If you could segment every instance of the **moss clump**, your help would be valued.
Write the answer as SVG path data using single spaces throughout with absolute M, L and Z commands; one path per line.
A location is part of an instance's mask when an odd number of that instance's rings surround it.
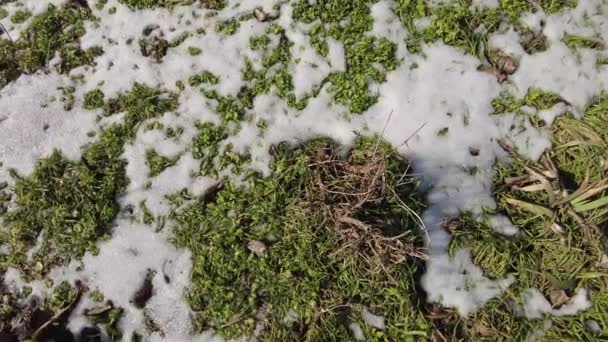
M 16 11 L 15 12 L 10 18 L 11 22 L 15 24 L 19 24 L 24 22 L 32 16 L 32 14 L 29 10 L 25 10 L 21 9 Z
M 109 115 L 120 112 L 126 112 L 124 121 L 125 127 L 130 137 L 134 139 L 136 131 L 141 123 L 149 119 L 155 118 L 167 112 L 174 111 L 178 108 L 178 95 L 174 93 L 151 87 L 145 84 L 135 83 L 130 91 L 120 95 L 116 98 L 109 99 L 104 106 L 104 111 Z
M 606 126 L 608 115 L 608 102 L 604 96 L 588 108 L 582 122 L 569 117 L 559 117 L 554 125 L 554 151 L 548 153 L 538 162 L 524 160 L 514 154 L 512 164 L 497 166 L 496 189 L 499 210 L 508 215 L 522 231 L 516 236 L 506 237 L 496 233 L 488 226 L 464 219 L 454 233 L 452 251 L 463 246 L 470 247 L 475 262 L 491 277 L 502 277 L 512 273 L 517 281 L 505 293 L 469 319 L 453 318 L 452 323 L 463 326 L 469 340 L 482 340 L 500 336 L 504 339 L 525 340 L 538 329 L 546 330 L 542 340 L 601 340 L 608 337 L 608 316 L 603 308 L 608 304 L 608 279 L 605 275 L 608 269 L 608 241 L 602 228 L 608 221 L 608 189 L 608 169 L 603 161 L 608 160 Z M 516 314 L 529 288 L 539 290 L 554 309 L 562 307 L 579 289 L 586 289 L 592 305 L 589 309 L 570 316 L 543 315 L 542 319 L 529 319 Z M 589 322 L 594 322 L 598 329 L 589 329 Z M 551 322 L 548 329 L 545 322 Z
M 83 108 L 87 109 L 88 110 L 92 110 L 102 108 L 104 105 L 104 100 L 105 96 L 103 92 L 99 89 L 95 89 L 86 93 L 84 96 L 83 103 Z
M 149 169 L 149 174 L 148 172 L 149 177 L 154 177 L 158 175 L 163 172 L 167 168 L 173 166 L 177 162 L 177 158 L 171 158 L 158 154 L 155 150 L 151 149 L 146 151 L 146 155 L 145 156 L 147 164 Z
M 236 20 L 232 19 L 226 21 L 218 22 L 215 27 L 215 32 L 219 33 L 223 33 L 227 35 L 232 35 L 236 33 L 240 27 L 240 22 Z
M 209 71 L 206 70 L 189 78 L 189 82 L 190 86 L 198 86 L 204 83 L 214 85 L 219 83 L 219 77 L 215 75 Z
M 227 337 L 250 336 L 256 323 L 265 322 L 264 330 L 259 338 L 267 341 L 288 340 L 349 339 L 348 323 L 355 322 L 361 323 L 369 340 L 398 339 L 413 332 L 425 335 L 427 327 L 417 311 L 417 301 L 412 294 L 415 274 L 421 264 L 421 233 L 415 213 L 422 209 L 416 178 L 404 174 L 408 164 L 389 147 L 370 138 L 360 138 L 347 158 L 340 158 L 337 146 L 325 140 L 317 140 L 295 149 L 280 145 L 274 149 L 273 175 L 267 178 L 256 176 L 248 178 L 245 189 L 228 181 L 199 200 L 176 213 L 175 244 L 193 251 L 192 287 L 186 296 L 196 314 L 195 323 L 199 329 L 213 327 Z M 363 306 L 383 315 L 387 322 L 387 329 L 382 332 L 365 325 L 360 317 Z M 206 138 L 201 141 L 202 145 L 212 146 L 223 137 L 221 133 L 208 124 Z
M 156 8 L 160 7 L 165 8 L 171 8 L 180 5 L 188 5 L 192 4 L 195 0 L 120 0 L 118 1 L 126 5 L 132 9 L 139 9 Z
M 0 256 L 0 268 L 17 267 L 28 276 L 45 273 L 51 265 L 66 263 L 75 258 L 80 258 L 88 251 L 93 253 L 97 251 L 96 241 L 109 234 L 110 224 L 118 212 L 117 195 L 121 193 L 128 183 L 125 173 L 126 161 L 119 158 L 122 153 L 125 134 L 123 126 L 112 126 L 102 132 L 98 141 L 85 147 L 80 161 L 70 161 L 57 152 L 39 162 L 30 176 L 17 178 L 15 193 L 17 208 L 6 213 L 3 218 L 3 223 L 8 229 L 0 233 L 0 242 L 7 251 Z M 36 249 L 32 256 L 28 257 L 28 249 L 35 245 Z
M 23 73 L 33 73 L 45 67 L 58 51 L 62 61 L 58 67 L 59 72 L 66 73 L 76 67 L 92 63 L 93 59 L 103 52 L 100 47 L 93 47 L 83 51 L 79 46 L 79 39 L 85 33 L 84 22 L 95 19 L 88 8 L 68 4 L 60 8 L 50 5 L 47 11 L 33 18 L 30 24 L 21 34 L 20 38 L 14 42 L 0 39 L 0 87 L 17 78 Z
M 188 46 L 188 51 L 191 56 L 198 56 L 202 54 L 202 49 L 196 47 L 190 46 L 189 48 Z

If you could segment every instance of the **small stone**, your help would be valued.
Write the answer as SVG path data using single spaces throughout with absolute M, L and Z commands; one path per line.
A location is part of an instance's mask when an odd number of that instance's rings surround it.
M 480 154 L 480 149 L 475 147 L 469 147 L 469 151 L 471 156 L 479 156 Z
M 256 7 L 253 12 L 256 19 L 257 20 L 260 22 L 262 22 L 266 21 L 267 17 L 267 15 L 261 7 Z
M 252 240 L 248 242 L 247 248 L 257 256 L 259 257 L 263 257 L 265 255 L 267 247 L 266 246 L 262 241 L 256 240 Z

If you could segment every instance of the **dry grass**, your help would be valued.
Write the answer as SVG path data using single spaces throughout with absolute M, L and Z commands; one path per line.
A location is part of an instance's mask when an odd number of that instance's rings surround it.
M 400 264 L 412 257 L 426 259 L 423 248 L 416 243 L 416 237 L 408 230 L 398 233 L 385 222 L 380 222 L 369 215 L 369 210 L 373 211 L 378 204 L 388 201 L 407 208 L 408 212 L 416 214 L 400 200 L 395 191 L 389 184 L 385 152 L 381 149 L 370 149 L 367 156 L 358 162 L 352 156 L 348 159 L 340 158 L 339 153 L 333 146 L 325 145 L 318 148 L 309 166 L 312 171 L 312 178 L 306 188 L 306 197 L 321 209 L 330 225 L 336 232 L 341 245 L 334 254 L 339 255 L 345 249 L 351 250 L 369 265 L 372 270 L 384 269 L 384 264 Z M 416 216 L 420 228 L 424 228 L 421 220 Z

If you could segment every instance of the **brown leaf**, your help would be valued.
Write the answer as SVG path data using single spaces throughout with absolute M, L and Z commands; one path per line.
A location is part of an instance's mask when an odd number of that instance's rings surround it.
M 557 307 L 562 305 L 571 299 L 570 298 L 567 294 L 566 294 L 564 290 L 560 289 L 554 289 L 550 291 L 549 297 L 550 301 L 553 307 Z
M 260 22 L 262 22 L 266 21 L 267 17 L 267 15 L 261 7 L 256 7 L 253 12 L 256 19 L 257 20 Z

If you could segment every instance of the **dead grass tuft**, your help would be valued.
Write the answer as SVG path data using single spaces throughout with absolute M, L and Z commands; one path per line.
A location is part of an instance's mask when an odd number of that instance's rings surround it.
M 390 185 L 385 152 L 381 149 L 369 149 L 364 157 L 359 160 L 353 156 L 341 158 L 335 147 L 325 145 L 318 148 L 309 165 L 312 172 L 311 180 L 306 187 L 306 196 L 322 210 L 327 221 L 331 222 L 330 226 L 334 228 L 339 240 L 339 248 L 334 254 L 338 255 L 344 250 L 350 250 L 363 259 L 372 270 L 383 269 L 385 264 L 399 265 L 412 257 L 426 259 L 426 254 L 410 230 L 403 231 L 386 222 L 375 219 L 373 213 L 379 204 L 388 202 L 406 206 L 399 198 Z

